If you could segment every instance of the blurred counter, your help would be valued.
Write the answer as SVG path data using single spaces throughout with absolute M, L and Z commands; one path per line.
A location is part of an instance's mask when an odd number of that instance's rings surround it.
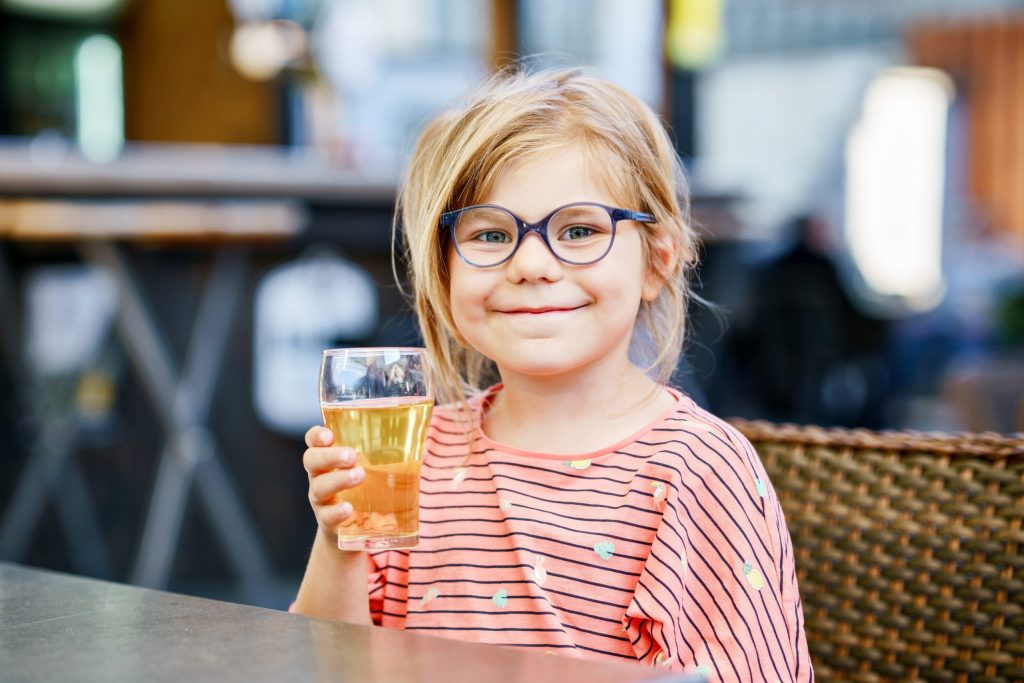
M 390 228 L 396 188 L 395 177 L 333 166 L 318 150 L 262 146 L 195 144 L 129 143 L 112 163 L 91 162 L 62 138 L 41 136 L 33 139 L 0 137 L 0 237 L 21 243 L 42 242 L 58 243 L 100 239 L 169 244 L 276 241 L 281 248 L 302 249 L 311 244 L 329 242 L 353 254 L 379 256 L 390 253 Z
M 278 147 L 139 143 L 129 143 L 115 161 L 105 164 L 90 162 L 60 138 L 26 140 L 19 138 L 0 138 L 0 195 L 149 195 L 260 197 L 290 197 L 329 202 L 391 202 L 394 196 L 395 179 L 331 166 L 314 150 L 292 150 Z

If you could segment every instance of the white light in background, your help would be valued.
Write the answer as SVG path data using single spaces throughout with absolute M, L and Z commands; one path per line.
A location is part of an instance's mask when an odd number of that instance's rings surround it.
M 122 79 L 122 57 L 120 47 L 112 38 L 104 35 L 93 35 L 82 42 L 75 55 L 75 73 L 77 92 L 77 137 L 82 153 L 90 160 L 99 163 L 106 163 L 117 157 L 124 144 L 124 113 Z
M 910 309 L 923 310 L 936 306 L 944 292 L 941 259 L 946 136 L 949 105 L 953 95 L 953 81 L 940 70 L 902 66 L 885 71 L 872 82 L 865 97 L 862 116 L 847 139 L 846 227 L 851 253 L 867 284 L 879 295 L 899 298 Z
M 230 59 L 237 71 L 247 78 L 260 81 L 269 80 L 275 77 L 291 62 L 298 59 L 306 53 L 307 48 L 305 31 L 298 23 L 284 20 L 258 22 L 247 22 L 239 24 L 233 32 L 229 48 Z

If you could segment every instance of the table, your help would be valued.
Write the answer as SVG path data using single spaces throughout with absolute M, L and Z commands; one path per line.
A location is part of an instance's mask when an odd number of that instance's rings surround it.
M 693 683 L 693 677 L 674 675 L 637 664 L 584 660 L 450 640 L 375 627 L 367 627 L 77 577 L 0 562 L 0 678 L 7 682 L 50 681 L 239 681 L 326 680 L 383 683 L 502 683 L 506 682 L 553 683 L 625 683 L 656 680 L 665 683 Z

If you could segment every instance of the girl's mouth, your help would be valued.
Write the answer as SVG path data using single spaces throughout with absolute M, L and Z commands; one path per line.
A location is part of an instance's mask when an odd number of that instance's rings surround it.
M 522 308 L 518 308 L 501 310 L 502 313 L 516 315 L 536 315 L 552 313 L 569 312 L 577 310 L 583 306 L 547 306 L 549 307 Z

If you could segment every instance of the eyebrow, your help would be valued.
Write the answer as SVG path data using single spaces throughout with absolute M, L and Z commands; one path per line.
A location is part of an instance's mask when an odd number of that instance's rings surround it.
M 565 213 L 572 215 L 584 213 L 593 208 L 592 206 L 578 206 L 578 204 L 582 204 L 604 206 L 606 203 L 595 200 L 577 200 L 566 204 L 560 205 L 546 212 L 542 217 L 551 217 L 554 213 L 559 212 Z M 513 215 L 519 215 L 512 211 Z M 532 223 L 537 221 L 527 221 Z M 506 210 L 511 212 L 510 208 Z
M 574 213 L 583 213 L 588 211 L 588 209 L 592 209 L 594 207 L 574 206 L 569 206 L 565 207 L 559 207 L 546 215 L 550 215 L 555 212 Z

